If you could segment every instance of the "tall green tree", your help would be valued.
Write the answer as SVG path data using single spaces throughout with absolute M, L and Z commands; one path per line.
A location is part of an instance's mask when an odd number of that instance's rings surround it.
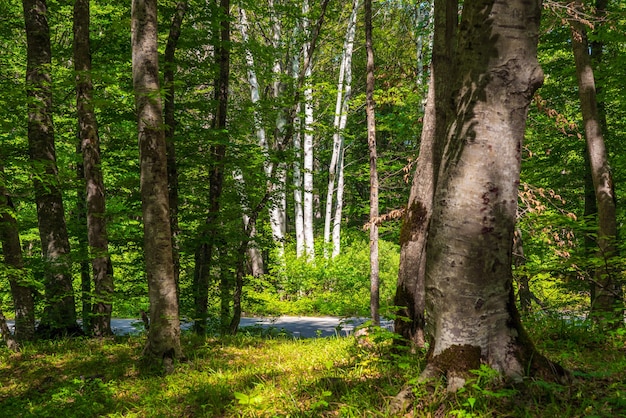
M 157 4 L 156 0 L 134 0 L 132 4 L 131 23 L 132 69 L 139 139 L 141 182 L 141 195 L 144 232 L 144 251 L 150 303 L 150 326 L 143 356 L 149 361 L 163 361 L 163 366 L 166 372 L 172 371 L 173 360 L 181 356 L 179 311 L 172 255 L 172 245 L 169 215 L 166 144 L 165 140 L 159 84 L 158 57 Z
M 46 272 L 44 277 L 46 304 L 39 327 L 42 332 L 51 336 L 80 331 L 76 322 L 76 313 L 71 271 L 69 238 L 66 225 L 63 201 L 59 182 L 56 158 L 54 131 L 52 116 L 52 90 L 51 69 L 52 62 L 46 0 L 23 0 L 23 5 L 27 42 L 27 55 L 26 86 L 28 101 L 28 131 L 29 153 L 34 175 L 33 178 L 37 208 L 39 232 Z
M 538 353 L 523 328 L 515 305 L 512 283 L 512 246 L 516 215 L 522 146 L 528 109 L 534 93 L 543 81 L 543 73 L 537 61 L 537 44 L 542 1 L 529 2 L 522 0 L 503 3 L 491 0 L 464 1 L 460 24 L 449 34 L 455 39 L 454 61 L 448 69 L 434 65 L 433 72 L 444 71 L 444 77 L 452 85 L 453 99 L 447 103 L 450 120 L 444 135 L 435 137 L 434 149 L 441 157 L 428 236 L 425 279 L 427 320 L 430 342 L 427 366 L 423 375 L 431 376 L 443 373 L 447 376 L 448 388 L 454 390 L 464 384 L 468 371 L 486 364 L 511 379 L 519 381 L 528 374 L 562 377 L 565 373 Z M 449 6 L 449 1 L 435 2 L 435 14 Z
M 587 148 L 587 152 L 596 203 L 598 219 L 597 245 L 598 249 L 597 257 L 601 260 L 596 267 L 592 287 L 591 314 L 618 325 L 623 323 L 624 305 L 621 285 L 615 265 L 618 254 L 617 244 L 616 196 L 603 133 L 602 119 L 599 111 L 596 90 L 596 85 L 585 24 L 578 15 L 582 10 L 582 2 L 576 0 L 573 4 L 574 17 L 571 21 L 572 35 L 572 45 L 577 75 L 579 95 Z
M 93 100 L 93 91 L 90 37 L 90 0 L 76 0 L 74 4 L 74 66 L 76 73 L 76 104 L 79 129 L 78 133 L 83 161 L 87 218 L 87 234 L 94 281 L 94 300 L 91 321 L 91 330 L 94 336 L 107 336 L 112 334 L 111 325 L 112 301 L 114 288 L 113 283 L 113 269 L 109 253 L 104 182 L 101 164 L 100 141 Z

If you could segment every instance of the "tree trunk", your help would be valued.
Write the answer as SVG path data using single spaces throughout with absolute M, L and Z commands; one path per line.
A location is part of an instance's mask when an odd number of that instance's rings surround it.
M 76 170 L 78 185 L 76 192 L 76 210 L 74 222 L 77 224 L 76 230 L 77 250 L 79 265 L 81 302 L 82 308 L 81 315 L 83 331 L 88 335 L 91 333 L 92 299 L 92 283 L 91 274 L 92 268 L 89 253 L 89 247 L 87 225 L 87 209 L 84 165 L 82 160 L 81 142 L 79 138 L 76 148 L 77 157 Z
M 576 67 L 580 100 L 593 187 L 597 204 L 598 222 L 597 246 L 598 252 L 596 256 L 600 261 L 595 270 L 592 292 L 591 315 L 599 319 L 603 319 L 617 326 L 623 323 L 624 306 L 622 289 L 615 263 L 618 254 L 616 242 L 617 234 L 616 209 L 616 200 L 613 181 L 608 161 L 595 87 L 595 80 L 590 57 L 586 31 L 584 23 L 572 19 L 571 23 L 572 33 L 572 45 Z M 576 0 L 574 7 L 578 8 L 582 7 L 582 3 Z
M 71 272 L 70 249 L 61 192 L 59 188 L 52 117 L 51 54 L 49 29 L 47 21 L 47 9 L 45 0 L 23 0 L 27 43 L 26 89 L 28 98 L 28 135 L 30 159 L 36 174 L 33 178 L 37 208 L 39 231 L 46 270 L 44 281 L 46 300 L 46 306 L 38 328 L 44 336 L 56 336 L 68 333 L 80 333 L 76 320 L 76 314 Z
M 194 331 L 201 335 L 206 334 L 206 323 L 208 311 L 208 294 L 210 270 L 215 243 L 220 234 L 218 219 L 224 179 L 224 162 L 226 154 L 226 143 L 228 142 L 227 121 L 229 74 L 230 70 L 230 31 L 229 0 L 219 0 L 218 7 L 219 31 L 219 37 L 216 41 L 216 51 L 215 56 L 219 70 L 215 83 L 214 96 L 217 104 L 211 127 L 218 140 L 216 144 L 211 147 L 212 156 L 210 169 L 209 212 L 205 225 L 205 231 L 202 238 L 203 242 L 196 251 L 196 263 L 194 275 L 194 298 L 195 312 Z M 224 272 L 222 274 L 222 304 L 226 303 L 228 284 L 225 280 Z
M 458 2 L 454 0 L 437 0 L 434 17 L 433 53 L 428 94 L 423 123 L 418 161 L 412 182 L 407 209 L 404 216 L 400 237 L 400 261 L 397 286 L 394 304 L 399 307 L 397 314 L 399 318 L 395 324 L 395 330 L 411 344 L 420 348 L 425 345 L 424 327 L 425 323 L 425 274 L 427 241 L 435 191 L 441 159 L 439 142 L 444 138 L 451 112 L 450 108 L 452 89 L 450 80 L 454 72 L 453 65 L 458 19 Z
M 174 271 L 178 297 L 180 298 L 180 257 L 178 239 L 180 231 L 178 220 L 179 199 L 178 194 L 178 176 L 174 135 L 176 126 L 175 111 L 175 91 L 174 78 L 176 70 L 175 53 L 181 30 L 182 22 L 188 6 L 187 0 L 177 2 L 175 13 L 172 20 L 164 55 L 164 75 L 163 80 L 165 92 L 164 101 L 164 120 L 166 128 L 165 133 L 167 160 L 168 194 L 170 213 L 170 224 L 172 239 L 172 252 Z
M 255 106 L 254 115 L 254 120 L 257 138 L 259 146 L 265 157 L 263 164 L 265 175 L 269 178 L 271 175 L 268 154 L 268 146 L 265 132 L 259 112 Z M 250 50 L 246 48 L 245 57 L 246 55 L 247 73 L 248 81 L 250 85 L 251 97 L 252 104 L 256 106 L 260 99 L 260 88 L 255 70 L 254 58 Z M 264 270 L 262 254 L 254 241 L 248 248 L 248 255 L 251 273 L 254 277 L 258 277 L 262 275 Z M 240 8 L 239 11 L 239 27 L 244 44 L 248 42 L 248 22 L 245 10 Z M 256 225 L 252 225 L 250 232 L 252 239 L 257 235 Z
M 15 332 L 14 339 L 18 342 L 32 340 L 35 332 L 35 323 L 33 289 L 27 284 L 17 222 L 14 216 L 14 208 L 10 198 L 4 186 L 5 178 L 2 165 L 0 167 L 0 221 L 0 237 L 5 267 L 8 271 L 9 280 L 15 311 Z M 11 338 L 10 334 L 6 334 L 5 338 Z
M 180 340 L 180 325 L 172 256 L 172 246 L 169 213 L 166 150 L 159 85 L 157 38 L 157 0 L 132 0 L 131 32 L 133 83 L 135 94 L 139 139 L 140 161 L 140 180 L 144 229 L 144 252 L 150 304 L 150 325 L 144 357 L 147 361 L 163 360 L 163 366 L 166 372 L 172 372 L 172 361 L 182 355 Z
M 314 140 L 313 135 L 313 125 L 314 121 L 313 110 L 313 93 L 311 85 L 307 85 L 304 92 L 304 111 L 305 115 L 303 131 L 303 167 L 304 171 L 303 178 L 303 228 L 305 253 L 308 261 L 313 261 L 315 258 L 314 233 L 313 208 L 313 190 L 314 186 L 313 173 L 314 152 L 313 147 Z M 303 5 L 304 24 L 303 24 L 305 33 L 309 34 L 309 20 L 307 16 L 309 12 L 309 7 L 308 0 L 304 0 Z M 304 44 L 304 60 L 310 62 L 312 58 L 307 54 L 311 53 L 310 48 L 310 42 Z M 312 67 L 310 64 L 308 69 L 305 73 L 305 78 L 309 79 L 312 73 Z
M 340 227 L 343 197 L 339 195 L 343 190 L 343 157 L 344 153 L 343 134 L 347 121 L 347 114 L 351 93 L 351 69 L 357 14 L 360 1 L 354 0 L 351 14 L 346 32 L 342 56 L 342 60 L 339 71 L 334 121 L 333 150 L 329 167 L 329 178 L 327 192 L 325 221 L 324 228 L 324 244 L 331 242 L 331 229 L 332 233 L 333 248 L 332 257 L 338 255 L 340 251 Z M 333 201 L 335 201 L 335 209 L 333 212 Z M 325 247 L 325 255 L 327 258 L 327 248 Z M 335 190 L 337 195 L 335 200 Z
M 108 249 L 108 241 L 104 184 L 101 168 L 100 148 L 97 123 L 93 103 L 93 86 L 91 76 L 91 57 L 89 32 L 90 20 L 90 9 L 89 0 L 76 0 L 74 6 L 74 65 L 76 73 L 77 107 L 77 112 L 79 127 L 79 137 L 83 159 L 84 175 L 86 187 L 87 219 L 87 232 L 94 282 L 94 301 L 91 322 L 92 332 L 97 337 L 112 335 L 111 320 L 113 289 L 113 271 Z
M 375 85 L 374 70 L 374 55 L 372 37 L 372 0 L 365 0 L 365 24 L 367 65 L 366 88 L 366 104 L 367 126 L 368 145 L 370 154 L 370 305 L 371 317 L 374 325 L 380 325 L 379 302 L 379 268 L 378 245 L 378 226 L 377 219 L 379 215 L 378 206 L 378 182 L 375 113 L 374 90 Z
M 429 230 L 426 269 L 426 302 L 431 342 L 425 376 L 447 373 L 449 389 L 454 390 L 463 384 L 468 371 L 486 364 L 511 379 L 519 380 L 528 373 L 545 377 L 563 373 L 536 352 L 521 324 L 515 304 L 512 283 L 512 242 L 516 216 L 522 145 L 528 108 L 534 92 L 543 82 L 543 74 L 536 58 L 538 31 L 542 1 L 513 0 L 506 3 L 489 0 L 478 0 L 464 3 L 458 39 L 457 66 L 452 75 L 454 88 L 454 116 L 444 139 L 436 141 L 442 156 Z

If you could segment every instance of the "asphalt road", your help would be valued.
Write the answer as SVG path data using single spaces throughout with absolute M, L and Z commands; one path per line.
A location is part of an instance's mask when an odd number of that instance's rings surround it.
M 278 331 L 284 330 L 290 335 L 296 338 L 310 338 L 336 336 L 346 336 L 351 334 L 354 329 L 368 320 L 367 318 L 311 317 L 283 316 L 279 317 L 242 318 L 240 324 L 240 330 L 245 328 L 258 326 L 268 330 L 272 328 Z M 124 319 L 114 318 L 111 322 L 113 332 L 117 335 L 127 335 L 142 332 L 144 328 L 142 321 L 138 319 Z M 382 321 L 381 325 L 389 329 L 393 329 L 393 321 Z M 183 322 L 180 326 L 184 329 L 188 329 L 192 326 L 190 322 Z M 13 326 L 13 321 L 6 321 L 11 329 Z
M 281 316 L 275 317 L 242 318 L 240 324 L 240 330 L 249 327 L 259 326 L 265 329 L 273 328 L 278 331 L 283 330 L 296 338 L 310 338 L 336 336 L 346 336 L 352 333 L 354 329 L 368 320 L 368 318 L 313 317 Z M 112 327 L 115 334 L 122 335 L 134 333 L 143 330 L 143 324 L 140 320 L 130 319 L 112 319 Z M 381 321 L 383 326 L 389 329 L 393 329 L 393 321 Z M 191 323 L 184 322 L 180 325 L 184 329 L 190 329 Z

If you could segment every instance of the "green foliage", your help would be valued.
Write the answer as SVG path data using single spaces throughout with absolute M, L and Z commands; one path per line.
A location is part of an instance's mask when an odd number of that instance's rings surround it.
M 263 315 L 309 315 L 314 314 L 344 316 L 369 316 L 369 250 L 367 238 L 360 232 L 352 236 L 345 232 L 341 254 L 334 258 L 325 259 L 319 256 L 314 262 L 308 262 L 304 257 L 296 258 L 294 246 L 287 246 L 285 254 L 285 266 L 275 267 L 271 274 L 257 278 L 249 277 L 244 288 L 244 311 L 250 314 Z M 380 261 L 381 303 L 383 308 L 392 304 L 397 278 L 397 269 L 399 262 L 399 251 L 397 246 L 386 241 L 380 241 Z M 317 254 L 324 253 L 318 244 Z

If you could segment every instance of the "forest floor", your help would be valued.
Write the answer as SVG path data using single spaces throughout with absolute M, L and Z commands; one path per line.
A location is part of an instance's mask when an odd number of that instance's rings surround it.
M 476 370 L 476 378 L 456 393 L 446 393 L 445 382 L 418 383 L 417 379 L 424 364 L 424 353 L 411 354 L 400 352 L 392 345 L 393 335 L 386 330 L 371 334 L 369 344 L 358 344 L 353 336 L 306 339 L 299 339 L 276 328 L 247 328 L 236 337 L 201 338 L 185 333 L 183 337 L 185 359 L 177 364 L 174 373 L 166 376 L 139 366 L 145 337 L 141 334 L 102 339 L 73 339 L 39 342 L 24 346 L 21 352 L 15 354 L 0 346 L 0 417 L 251 417 L 312 417 L 333 416 L 358 417 L 626 417 L 626 336 L 622 331 L 602 335 L 587 324 L 547 318 L 526 324 L 540 351 L 572 371 L 575 379 L 567 386 L 529 378 L 522 386 L 504 385 L 487 367 Z M 391 399 L 407 384 L 412 385 L 414 400 L 407 411 L 400 414 L 390 412 Z

